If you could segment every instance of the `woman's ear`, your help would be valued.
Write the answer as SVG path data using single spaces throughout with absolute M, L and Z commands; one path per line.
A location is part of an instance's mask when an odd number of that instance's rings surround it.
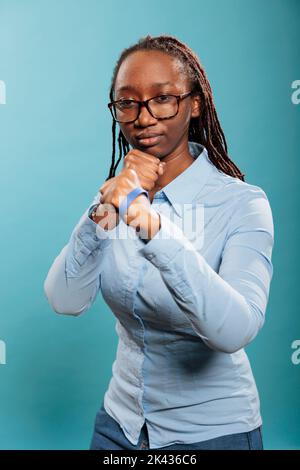
M 201 96 L 197 95 L 192 98 L 192 111 L 191 116 L 192 118 L 199 117 L 200 115 L 201 108 L 200 107 L 200 97 Z

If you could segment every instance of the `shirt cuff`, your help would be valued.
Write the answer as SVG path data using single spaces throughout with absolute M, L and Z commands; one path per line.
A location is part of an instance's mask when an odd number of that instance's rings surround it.
M 107 244 L 110 239 L 113 230 L 106 230 L 89 218 L 88 213 L 88 209 L 82 216 L 73 231 L 70 238 L 70 244 L 72 247 L 72 256 L 77 262 L 81 266 L 85 261 L 89 254 L 97 250 L 102 250 Z
M 166 216 L 160 213 L 160 218 L 161 226 L 159 230 L 152 239 L 148 240 L 145 245 L 144 241 L 140 238 L 141 247 L 137 251 L 151 262 L 159 269 L 163 269 L 167 267 L 169 263 L 176 255 L 180 250 L 187 249 L 194 250 L 194 246 L 188 239 L 180 227 L 173 222 Z

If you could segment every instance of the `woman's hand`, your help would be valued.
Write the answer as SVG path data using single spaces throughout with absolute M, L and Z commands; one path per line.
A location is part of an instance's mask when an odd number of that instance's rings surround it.
M 123 168 L 121 172 L 126 169 L 131 169 L 135 170 L 140 181 L 140 186 L 150 192 L 154 188 L 158 179 L 164 172 L 165 167 L 166 163 L 160 161 L 160 159 L 150 154 L 141 151 L 137 149 L 133 149 L 128 152 L 124 158 Z
M 123 219 L 126 224 L 135 228 L 140 234 L 144 238 L 148 239 L 153 237 L 160 228 L 160 219 L 159 215 L 151 206 L 150 202 L 145 194 L 141 194 L 135 198 L 129 206 L 127 213 Z M 128 168 L 123 168 L 123 170 L 116 176 L 108 180 L 100 187 L 99 191 L 101 192 L 100 203 L 105 204 L 111 204 L 119 210 L 120 205 L 125 197 L 136 187 L 141 187 L 141 182 L 135 170 Z
M 137 187 L 141 187 L 141 183 L 135 171 L 136 170 L 124 168 L 117 176 L 113 177 L 108 180 L 101 186 L 99 190 L 101 194 L 100 203 L 105 204 L 112 204 L 115 208 L 119 210 L 120 205 L 122 201 L 127 195 L 130 192 Z M 150 205 L 146 195 L 140 195 L 131 203 L 136 202 L 136 199 L 141 198 L 145 199 L 148 203 Z

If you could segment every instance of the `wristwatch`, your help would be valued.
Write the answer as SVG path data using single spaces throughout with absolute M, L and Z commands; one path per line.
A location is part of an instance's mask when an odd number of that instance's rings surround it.
M 97 203 L 93 205 L 92 205 L 89 210 L 88 212 L 88 216 L 91 220 L 95 222 L 94 219 L 95 214 L 96 216 L 97 209 L 100 204 L 101 203 Z
M 88 217 L 94 222 L 98 224 L 99 221 L 97 220 L 95 220 L 95 218 L 100 217 L 101 220 L 102 216 L 97 216 L 97 212 L 98 208 L 101 204 L 100 202 L 98 203 L 96 203 L 91 206 L 88 212 Z M 116 207 L 115 210 L 118 215 L 119 213 L 119 211 Z

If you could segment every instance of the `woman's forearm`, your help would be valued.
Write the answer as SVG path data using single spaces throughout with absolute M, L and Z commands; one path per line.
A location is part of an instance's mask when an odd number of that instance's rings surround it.
M 72 233 L 69 242 L 63 248 L 52 264 L 44 282 L 44 291 L 49 303 L 54 311 L 63 314 L 78 315 L 89 309 L 94 301 L 98 292 L 100 283 L 100 275 L 102 267 L 103 251 L 109 240 L 109 231 L 100 227 L 88 217 L 87 211 L 81 218 Z

